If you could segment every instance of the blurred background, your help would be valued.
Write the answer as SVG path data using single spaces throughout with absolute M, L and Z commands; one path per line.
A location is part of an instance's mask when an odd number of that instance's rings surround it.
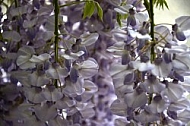
M 169 10 L 165 7 L 163 11 L 161 7 L 160 10 L 158 6 L 158 8 L 155 8 L 155 22 L 156 24 L 161 23 L 168 23 L 173 24 L 175 23 L 175 19 L 181 16 L 190 16 L 190 0 L 166 0 L 168 4 Z M 188 39 L 186 44 L 189 46 L 190 46 L 190 38 Z
M 157 8 L 155 8 L 155 23 L 175 23 L 175 19 L 180 16 L 190 16 L 190 0 L 166 0 L 168 4 L 169 8 L 169 10 L 166 8 L 164 8 L 164 10 Z

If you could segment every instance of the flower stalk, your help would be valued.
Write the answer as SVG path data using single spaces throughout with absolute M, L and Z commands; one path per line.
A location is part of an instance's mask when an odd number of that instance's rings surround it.
M 156 42 L 155 44 L 154 31 L 154 5 L 153 0 L 150 0 L 149 3 L 149 9 L 151 10 L 148 11 L 150 16 L 150 20 L 151 26 L 150 34 L 152 39 L 151 54 L 151 62 L 153 62 L 155 58 L 155 54 L 154 49 Z
M 148 11 L 149 13 L 151 26 L 150 33 L 152 39 L 151 54 L 151 62 L 153 62 L 155 58 L 155 54 L 154 49 L 156 42 L 155 44 L 154 31 L 154 5 L 153 0 L 150 0 L 149 3 L 149 9 L 151 10 Z M 153 94 L 149 94 L 149 99 L 148 104 L 151 104 L 151 102 L 153 98 Z
M 55 20 L 55 26 L 54 31 L 55 39 L 54 44 L 55 58 L 55 63 L 58 63 L 59 57 L 58 59 L 59 55 L 58 52 L 59 44 L 58 46 L 59 40 L 59 35 L 58 31 L 59 29 L 58 25 L 59 21 L 59 1 L 58 0 L 54 0 L 54 6 Z M 58 80 L 55 80 L 54 83 L 54 84 L 57 89 L 58 85 Z
M 19 5 L 18 0 L 14 0 L 15 6 L 16 9 Z M 17 51 L 20 47 L 20 42 L 18 42 L 17 45 Z M 17 26 L 17 32 L 20 32 L 20 28 L 21 27 Z M 18 20 L 18 17 L 17 18 Z
M 55 39 L 54 45 L 55 45 L 54 49 L 55 53 L 55 61 L 57 64 L 58 60 L 58 46 L 59 36 L 58 38 L 59 35 L 58 30 L 59 16 L 59 1 L 58 0 L 54 0 L 54 6 L 55 20 L 55 27 L 54 31 Z

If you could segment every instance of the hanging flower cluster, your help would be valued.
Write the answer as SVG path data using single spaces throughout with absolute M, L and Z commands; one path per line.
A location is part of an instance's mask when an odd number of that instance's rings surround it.
M 182 16 L 176 19 L 174 24 L 170 26 L 160 25 L 155 25 L 151 18 L 153 18 L 147 5 L 152 1 L 142 0 L 106 0 L 102 1 L 96 0 L 79 1 L 37 0 L 15 0 L 7 9 L 5 15 L 0 8 L 1 25 L 0 42 L 0 107 L 0 125 L 5 126 L 74 126 L 101 126 L 152 125 L 163 125 L 182 126 L 188 123 L 190 119 L 190 103 L 184 94 L 190 92 L 190 88 L 188 79 L 190 67 L 190 50 L 188 46 L 180 43 L 188 39 L 187 31 L 190 30 L 190 16 Z

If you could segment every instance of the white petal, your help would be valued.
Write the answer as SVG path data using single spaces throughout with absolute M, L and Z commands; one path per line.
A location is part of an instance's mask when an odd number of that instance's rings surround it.
M 82 36 L 84 40 L 82 40 L 81 44 L 86 45 L 84 46 L 89 46 L 93 44 L 98 40 L 99 34 L 97 33 L 92 33 L 89 35 Z
M 16 64 L 19 66 L 27 62 L 28 62 L 28 61 L 30 57 L 30 55 L 27 55 L 25 56 L 22 55 L 18 57 L 16 61 Z
M 57 70 L 52 67 L 50 67 L 46 72 L 46 74 L 47 76 L 52 78 L 55 79 L 59 79 L 59 74 L 58 76 Z
M 19 42 L 21 39 L 21 37 L 19 33 L 15 31 L 4 31 L 2 34 L 3 38 L 11 41 Z
M 31 55 L 35 53 L 35 51 L 33 47 L 29 46 L 24 46 L 19 49 L 18 54 L 23 55 Z
M 167 77 L 171 71 L 172 69 L 172 65 L 170 64 L 168 64 L 163 61 L 159 66 L 155 65 L 154 69 L 151 70 L 152 74 L 156 76 L 163 77 Z
M 118 100 L 115 100 L 112 104 L 110 108 L 111 108 L 111 110 L 113 113 L 114 114 L 121 116 L 126 116 L 127 114 L 127 110 L 126 112 L 127 106 L 124 102 L 123 102 L 117 99 Z
M 50 55 L 46 53 L 40 55 L 38 56 L 34 55 L 28 60 L 35 63 L 39 63 L 49 59 L 50 57 Z
M 119 13 L 125 15 L 123 14 L 127 14 L 127 10 L 123 10 L 119 8 L 114 8 L 115 11 Z
M 162 26 L 158 25 L 160 26 L 155 26 L 155 32 L 160 33 L 158 34 L 155 33 L 155 38 L 158 38 L 158 41 L 164 43 L 172 41 L 172 35 L 169 29 L 165 26 Z M 161 37 L 166 37 L 164 39 Z
M 24 28 L 31 28 L 36 24 L 37 20 L 37 18 L 35 18 L 31 20 L 24 20 L 23 25 Z
M 85 92 L 94 93 L 98 91 L 98 88 L 92 81 L 86 80 L 84 82 L 83 88 L 85 88 Z
M 175 21 L 181 29 L 182 30 L 189 30 L 190 28 L 190 16 L 182 16 L 178 17 Z
M 87 119 L 92 117 L 96 114 L 95 113 L 94 109 L 90 108 L 82 110 L 80 112 L 83 117 L 83 118 Z
M 184 70 L 184 71 L 188 70 L 188 66 L 187 65 L 183 63 L 178 60 L 173 60 L 172 63 L 173 67 L 177 70 Z
M 36 64 L 35 63 L 27 62 L 25 63 L 24 63 L 19 66 L 21 70 L 22 69 L 32 69 L 36 67 Z

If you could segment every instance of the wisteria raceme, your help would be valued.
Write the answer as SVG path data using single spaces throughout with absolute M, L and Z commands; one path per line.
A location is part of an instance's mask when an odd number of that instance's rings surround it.
M 11 0 L 9 4 L 3 1 L 0 11 L 1 26 L 0 41 L 0 117 L 0 126 L 108 126 L 147 126 L 151 125 L 172 126 L 183 126 L 187 125 L 190 119 L 190 101 L 186 96 L 190 91 L 189 71 L 190 69 L 190 48 L 184 44 L 189 37 L 188 32 L 190 29 L 190 16 L 182 16 L 175 19 L 175 24 L 168 25 L 154 24 L 153 5 L 167 6 L 166 0 L 106 0 L 102 1 L 98 0 L 89 0 L 85 1 L 81 0 L 28 0 Z M 5 6 L 5 12 L 1 9 Z

